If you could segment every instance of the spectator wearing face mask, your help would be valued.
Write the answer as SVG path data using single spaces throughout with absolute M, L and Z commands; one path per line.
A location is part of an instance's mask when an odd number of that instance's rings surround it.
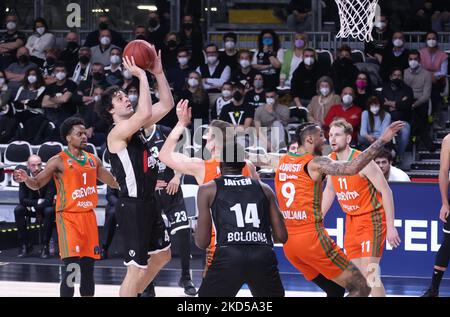
M 324 123 L 324 120 L 332 106 L 337 104 L 341 102 L 341 97 L 334 92 L 334 86 L 333 82 L 331 78 L 327 76 L 323 76 L 317 81 L 316 90 L 317 95 L 313 97 L 308 107 L 308 121 L 316 123 L 323 127 Z
M 390 81 L 384 84 L 381 91 L 380 98 L 386 110 L 390 113 L 392 121 L 396 121 L 400 120 L 406 122 L 404 128 L 399 131 L 397 140 L 398 142 L 398 158 L 402 158 L 410 139 L 411 127 L 416 123 L 411 124 L 413 97 L 414 99 L 413 91 L 403 80 L 403 71 L 398 68 L 394 68 L 391 72 L 390 77 Z M 426 142 L 429 149 L 432 149 L 433 143 L 430 137 L 422 141 Z M 427 123 L 427 115 L 425 115 L 424 119 Z
M 303 55 L 304 49 L 308 47 L 308 38 L 307 34 L 297 32 L 294 36 L 293 48 L 290 48 L 285 51 L 280 60 L 282 64 L 280 76 L 280 85 L 283 81 L 285 86 L 291 87 L 291 83 L 294 71 L 295 71 L 303 60 Z
M 403 70 L 408 68 L 408 58 L 409 50 L 405 46 L 405 40 L 403 32 L 394 32 L 392 39 L 392 45 L 387 46 L 389 47 L 384 54 L 380 69 L 380 73 L 381 77 L 384 81 L 388 81 L 390 70 L 394 68 L 400 68 Z
M 373 95 L 373 89 L 371 80 L 369 74 L 365 72 L 364 72 L 359 71 L 357 75 L 355 84 L 356 88 L 355 93 L 355 98 L 354 102 L 356 106 L 360 107 L 362 110 L 365 109 L 369 97 Z
M 107 82 L 109 86 L 117 85 L 118 86 L 122 85 L 123 81 L 122 75 L 123 69 L 121 65 L 122 63 L 122 53 L 120 49 L 119 48 L 115 48 L 111 50 L 110 63 L 110 65 L 105 67 L 104 69 L 106 82 Z
M 280 47 L 279 37 L 273 30 L 267 29 L 266 30 L 262 30 L 258 37 L 258 52 L 253 56 L 252 67 L 262 74 L 264 78 L 265 89 L 275 89 L 279 84 L 279 77 L 281 66 L 280 58 L 284 51 Z
M 231 73 L 230 67 L 226 65 L 218 59 L 218 47 L 214 44 L 208 44 L 205 49 L 206 58 L 207 62 L 196 69 L 197 72 L 200 73 L 203 79 L 203 87 L 209 95 L 210 101 L 213 103 L 220 95 L 220 90 L 224 82 L 228 81 L 230 77 Z
M 177 54 L 177 64 L 171 67 L 167 71 L 167 79 L 171 87 L 176 95 L 183 89 L 188 78 L 189 74 L 192 70 L 190 63 L 190 58 L 188 50 L 185 48 L 179 48 Z
M 58 49 L 53 48 L 46 50 L 45 57 L 45 61 L 41 67 L 40 68 L 40 72 L 42 73 L 45 83 L 46 86 L 51 84 L 55 82 L 56 80 L 54 76 L 53 77 L 53 73 L 56 63 L 56 61 L 59 60 L 60 52 Z
M 77 93 L 73 100 L 78 104 L 78 111 L 82 113 L 86 107 L 93 108 L 94 100 L 94 94 L 95 87 L 103 87 L 105 90 L 110 84 L 106 81 L 105 72 L 103 65 L 99 63 L 94 63 L 92 66 L 92 76 L 89 77 L 88 80 L 81 82 L 77 89 Z
M 214 105 L 211 110 L 211 120 L 218 119 L 220 117 L 223 107 L 233 102 L 233 97 L 234 85 L 230 82 L 225 82 L 222 87 L 221 91 L 222 95 L 218 98 L 216 100 Z
M 175 66 L 178 62 L 177 58 L 179 46 L 179 41 L 177 33 L 173 32 L 169 32 L 166 36 L 164 40 L 164 43 L 162 47 L 162 57 L 163 65 L 166 70 L 171 68 Z
M 196 119 L 201 120 L 201 124 L 205 124 L 209 123 L 209 115 L 210 103 L 208 94 L 203 87 L 202 82 L 202 78 L 200 73 L 194 71 L 189 74 L 186 86 L 180 94 L 180 99 L 185 99 L 189 100 L 189 105 L 192 109 L 192 123 Z
M 331 107 L 324 120 L 324 125 L 328 128 L 332 121 L 338 118 L 343 118 L 352 125 L 353 129 L 352 140 L 352 144 L 357 144 L 358 140 L 358 136 L 357 136 L 361 123 L 361 117 L 362 109 L 354 105 L 354 98 L 355 94 L 353 88 L 349 87 L 345 87 L 342 91 L 341 96 L 341 104 L 337 104 Z
M 6 31 L 0 33 L 0 70 L 3 70 L 13 63 L 17 61 L 16 56 L 17 50 L 21 47 L 25 45 L 26 41 L 26 35 L 18 30 L 18 19 L 16 15 L 12 14 L 7 14 L 6 16 L 5 23 Z
M 30 60 L 39 66 L 42 66 L 45 60 L 45 51 L 49 49 L 54 47 L 56 40 L 55 36 L 51 33 L 48 32 L 48 26 L 46 20 L 42 18 L 37 18 L 34 22 L 33 30 L 35 33 L 29 37 L 27 41 L 26 46 L 30 53 Z
M 448 73 L 448 55 L 438 46 L 438 33 L 431 31 L 426 34 L 426 46 L 420 50 L 421 62 L 423 68 L 432 73 L 432 91 L 431 95 L 433 118 L 433 125 L 438 128 L 443 126 L 442 109 L 442 99 L 441 94 L 445 86 Z
M 123 38 L 121 34 L 114 30 L 110 28 L 111 21 L 107 15 L 100 15 L 98 22 L 98 29 L 89 33 L 86 38 L 85 42 L 83 46 L 93 48 L 93 47 L 101 44 L 100 42 L 101 38 L 99 33 L 104 30 L 109 30 L 111 35 L 111 44 L 118 47 L 122 49 L 126 46 L 127 42 Z
M 225 33 L 223 37 L 224 46 L 224 50 L 220 51 L 219 54 L 219 60 L 223 62 L 225 65 L 229 66 L 232 70 L 237 68 L 239 63 L 238 58 L 238 54 L 239 52 L 236 46 L 237 46 L 237 37 L 236 33 L 232 32 L 228 32 L 230 33 Z
M 336 94 L 337 92 L 339 95 L 344 87 L 353 87 L 356 81 L 358 70 L 353 63 L 351 55 L 351 48 L 345 45 L 339 49 L 339 57 L 333 64 L 331 68 L 331 76 L 335 85 Z
M 163 48 L 162 44 L 166 38 L 168 31 L 164 24 L 161 23 L 160 14 L 156 11 L 150 11 L 148 17 L 147 38 L 150 43 L 154 45 L 157 51 Z
M 188 50 L 191 57 L 192 65 L 194 67 L 204 64 L 204 58 L 202 50 L 204 45 L 203 44 L 203 37 L 201 32 L 198 28 L 194 21 L 194 15 L 188 14 L 183 17 L 182 22 L 181 29 L 179 33 L 180 42 L 180 46 L 184 47 Z
M 71 77 L 71 78 L 75 83 L 79 84 L 83 81 L 89 80 L 88 79 L 90 75 L 92 66 L 91 59 L 91 49 L 88 47 L 82 47 L 79 49 L 79 53 L 78 62 L 75 67 L 74 71 Z
M 389 20 L 386 14 L 383 11 L 380 16 L 375 20 L 374 25 L 372 32 L 373 41 L 365 43 L 365 51 L 369 50 L 374 52 L 374 55 L 381 64 L 383 57 L 383 55 L 389 44 L 392 38 L 392 32 L 389 26 Z
M 232 100 L 229 104 L 224 105 L 220 112 L 219 119 L 220 120 L 227 122 L 231 124 L 240 131 L 244 131 L 252 125 L 255 111 L 254 107 L 250 106 L 251 105 L 245 103 L 244 99 L 245 95 L 245 88 L 242 84 L 238 83 L 235 87 L 234 91 L 232 95 Z
M 371 96 L 368 100 L 366 110 L 362 111 L 360 134 L 359 139 L 359 143 L 362 148 L 366 148 L 378 139 L 384 132 L 391 122 L 391 117 L 389 113 L 385 111 L 381 104 L 380 100 L 376 96 Z
M 71 77 L 73 73 L 77 64 L 79 53 L 80 48 L 79 43 L 79 35 L 75 32 L 71 31 L 66 34 L 65 40 L 66 44 L 64 49 L 59 56 L 59 60 L 65 62 L 68 73 Z
M 232 72 L 230 80 L 234 83 L 240 83 L 244 85 L 247 90 L 251 89 L 254 82 L 255 75 L 259 73 L 256 70 L 252 68 L 251 64 L 252 58 L 251 52 L 247 50 L 241 50 L 238 54 L 238 66 L 233 69 L 232 67 Z
M 105 66 L 109 66 L 110 62 L 111 50 L 118 47 L 111 43 L 112 36 L 110 30 L 107 29 L 100 31 L 99 40 L 100 44 L 91 48 L 92 57 L 91 60 L 92 63 L 100 63 Z
M 318 79 L 327 74 L 326 70 L 323 69 L 316 59 L 315 54 L 315 49 L 308 48 L 304 50 L 303 56 L 303 60 L 293 74 L 291 85 L 291 94 L 294 98 L 295 106 L 300 107 L 306 108 L 311 100 L 316 94 L 316 84 Z
M 148 31 L 146 27 L 142 25 L 136 25 L 134 29 L 134 36 L 136 40 L 141 40 L 148 41 Z
M 139 82 L 137 78 L 133 77 L 133 76 L 130 71 L 129 71 L 126 69 L 124 69 L 122 73 L 123 81 L 122 86 L 121 84 L 121 89 L 127 92 L 130 87 L 138 85 Z
M 17 50 L 17 60 L 19 61 L 8 66 L 5 70 L 6 77 L 9 81 L 8 86 L 14 96 L 15 95 L 20 86 L 24 79 L 24 75 L 29 69 L 39 67 L 34 63 L 30 62 L 29 53 L 28 49 L 26 47 L 22 47 Z
M 104 87 L 100 86 L 95 86 L 93 90 L 92 97 L 92 102 L 85 106 L 80 109 L 79 110 L 78 116 L 82 117 L 85 123 L 87 138 L 88 136 L 88 142 L 93 144 L 96 146 L 104 146 L 109 128 L 109 124 L 101 117 L 95 112 L 95 103 L 99 101 L 103 92 L 104 92 Z
M 255 74 L 253 82 L 253 86 L 254 88 L 248 91 L 245 96 L 245 103 L 246 103 L 252 106 L 256 109 L 265 104 L 266 104 L 266 101 L 264 85 L 264 79 L 262 75 L 263 74 Z
M 9 106 L 9 102 L 11 98 L 11 92 L 8 88 L 7 79 L 4 71 L 0 70 L 0 123 L 4 115 L 9 112 L 10 108 Z

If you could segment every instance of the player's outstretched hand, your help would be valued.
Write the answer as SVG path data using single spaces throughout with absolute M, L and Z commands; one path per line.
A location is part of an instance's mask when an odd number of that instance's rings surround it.
M 447 205 L 443 205 L 441 208 L 439 217 L 441 221 L 442 220 L 445 223 L 447 223 L 447 219 L 449 215 L 450 211 L 449 210 L 449 206 Z
M 387 239 L 389 244 L 394 248 L 398 247 L 400 245 L 401 241 L 401 240 L 398 233 L 396 228 L 394 227 L 392 228 L 388 228 L 387 233 Z
M 192 111 L 190 107 L 188 107 L 189 101 L 190 100 L 181 99 L 178 103 L 176 107 L 176 112 L 178 119 L 179 123 L 186 127 L 191 123 Z
M 25 182 L 28 178 L 29 177 L 26 171 L 22 169 L 18 169 L 13 172 L 13 176 L 15 181 L 20 183 Z
M 163 74 L 163 68 L 161 54 L 161 50 L 158 51 L 158 54 L 156 54 L 156 51 L 153 45 L 151 45 L 154 51 L 155 51 L 154 53 L 156 57 L 155 58 L 150 69 L 149 70 L 152 74 L 156 76 L 157 75 Z
M 174 195 L 178 192 L 180 184 L 180 178 L 176 176 L 171 179 L 171 180 L 168 184 L 166 190 L 168 195 Z
M 405 125 L 406 124 L 402 121 L 396 121 L 392 123 L 388 126 L 388 127 L 384 132 L 380 138 L 382 140 L 387 143 L 390 142 L 400 129 L 401 130 Z
M 145 71 L 139 67 L 135 64 L 135 61 L 133 56 L 131 56 L 131 60 L 128 56 L 124 56 L 123 59 L 123 64 L 126 70 L 127 70 L 134 76 L 140 79 L 142 81 L 145 75 L 146 78 Z

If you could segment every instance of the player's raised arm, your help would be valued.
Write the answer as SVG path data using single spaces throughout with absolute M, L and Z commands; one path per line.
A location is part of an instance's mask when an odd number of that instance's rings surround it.
M 210 210 L 211 205 L 217 190 L 215 181 L 212 181 L 199 187 L 197 198 L 197 205 L 199 213 L 198 218 L 197 224 L 197 228 L 195 234 L 195 241 L 197 246 L 202 249 L 206 249 L 211 242 L 211 232 L 212 222 Z
M 37 190 L 41 188 L 47 184 L 53 176 L 55 172 L 56 173 L 61 171 L 60 167 L 62 163 L 61 158 L 57 155 L 49 160 L 45 168 L 35 177 L 29 176 L 25 170 L 19 169 L 15 171 L 13 175 L 16 181 L 20 183 L 21 182 L 25 182 L 26 186 L 33 190 Z
M 353 160 L 348 162 L 338 161 L 334 161 L 327 157 L 319 156 L 313 159 L 308 166 L 308 170 L 313 178 L 317 180 L 321 179 L 323 175 L 354 175 L 360 172 L 370 161 L 374 159 L 381 150 L 385 144 L 392 140 L 396 133 L 404 127 L 404 123 L 401 121 L 395 121 L 385 131 L 382 136 L 356 158 Z
M 450 163 L 450 134 L 444 138 L 442 145 L 440 156 L 439 186 L 441 195 L 442 206 L 440 212 L 440 219 L 446 224 L 450 211 L 448 200 L 449 175 Z
M 176 146 L 184 132 L 191 122 L 191 110 L 188 106 L 188 100 L 181 100 L 177 106 L 178 123 L 172 130 L 165 142 L 159 154 L 159 158 L 164 164 L 180 173 L 195 176 L 199 184 L 203 183 L 204 172 L 204 161 L 198 158 L 192 158 L 180 153 L 176 152 Z

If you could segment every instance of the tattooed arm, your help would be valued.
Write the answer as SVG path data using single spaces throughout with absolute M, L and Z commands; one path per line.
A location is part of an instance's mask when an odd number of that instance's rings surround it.
M 385 144 L 389 142 L 395 135 L 398 131 L 404 127 L 404 123 L 400 121 L 396 121 L 389 126 L 385 131 L 382 136 L 356 158 L 350 162 L 334 161 L 327 157 L 315 157 L 308 165 L 308 171 L 310 174 L 311 178 L 318 181 L 321 180 L 323 175 L 354 175 L 361 171 L 370 161 L 374 159 L 381 150 Z

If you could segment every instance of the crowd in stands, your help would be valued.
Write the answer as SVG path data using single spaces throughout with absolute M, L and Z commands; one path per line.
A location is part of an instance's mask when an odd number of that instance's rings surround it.
M 439 47 L 438 34 L 432 30 L 426 33 L 420 51 L 407 49 L 403 32 L 391 29 L 388 15 L 383 15 L 374 30 L 374 41 L 365 45 L 365 62 L 354 63 L 351 49 L 346 46 L 340 47 L 332 64 L 321 61 L 316 51 L 309 41 L 307 34 L 297 31 L 293 35 L 292 47 L 282 48 L 277 33 L 269 29 L 261 31 L 253 50 L 241 50 L 237 35 L 232 32 L 223 34 L 223 47 L 203 42 L 203 36 L 192 15 L 184 15 L 180 32 L 170 32 L 161 22 L 158 13 L 150 12 L 147 23 L 134 26 L 134 38 L 149 41 L 161 50 L 164 67 L 176 101 L 183 98 L 189 100 L 193 117 L 206 124 L 215 119 L 224 120 L 243 130 L 253 127 L 266 127 L 287 136 L 277 144 L 282 147 L 288 144 L 288 125 L 311 121 L 320 124 L 326 131 L 329 124 L 338 117 L 345 118 L 354 127 L 353 146 L 366 148 L 381 135 L 391 121 L 402 120 L 408 123 L 396 139 L 397 160 L 402 158 L 412 137 L 416 135 L 427 150 L 434 151 L 435 147 L 430 135 L 429 108 L 434 115 L 434 126 L 439 127 L 443 93 L 448 73 L 448 55 Z M 44 18 L 35 19 L 33 34 L 27 38 L 18 27 L 17 17 L 10 13 L 4 22 L 7 31 L 0 33 L 0 144 L 22 139 L 36 145 L 51 140 L 61 142 L 57 128 L 67 118 L 74 115 L 83 117 L 87 124 L 89 142 L 100 147 L 104 145 L 109 126 L 95 112 L 95 104 L 107 87 L 117 85 L 127 92 L 131 103 L 136 105 L 139 94 L 139 84 L 122 66 L 122 52 L 127 43 L 118 31 L 112 30 L 107 16 L 100 16 L 98 29 L 89 33 L 82 44 L 77 32 L 67 31 L 64 48 L 56 48 L 55 39 Z M 174 109 L 159 123 L 171 127 L 177 122 Z M 149 72 L 148 77 L 154 102 L 158 100 L 158 87 Z M 427 0 L 423 18 L 430 17 L 430 24 L 434 19 Z

